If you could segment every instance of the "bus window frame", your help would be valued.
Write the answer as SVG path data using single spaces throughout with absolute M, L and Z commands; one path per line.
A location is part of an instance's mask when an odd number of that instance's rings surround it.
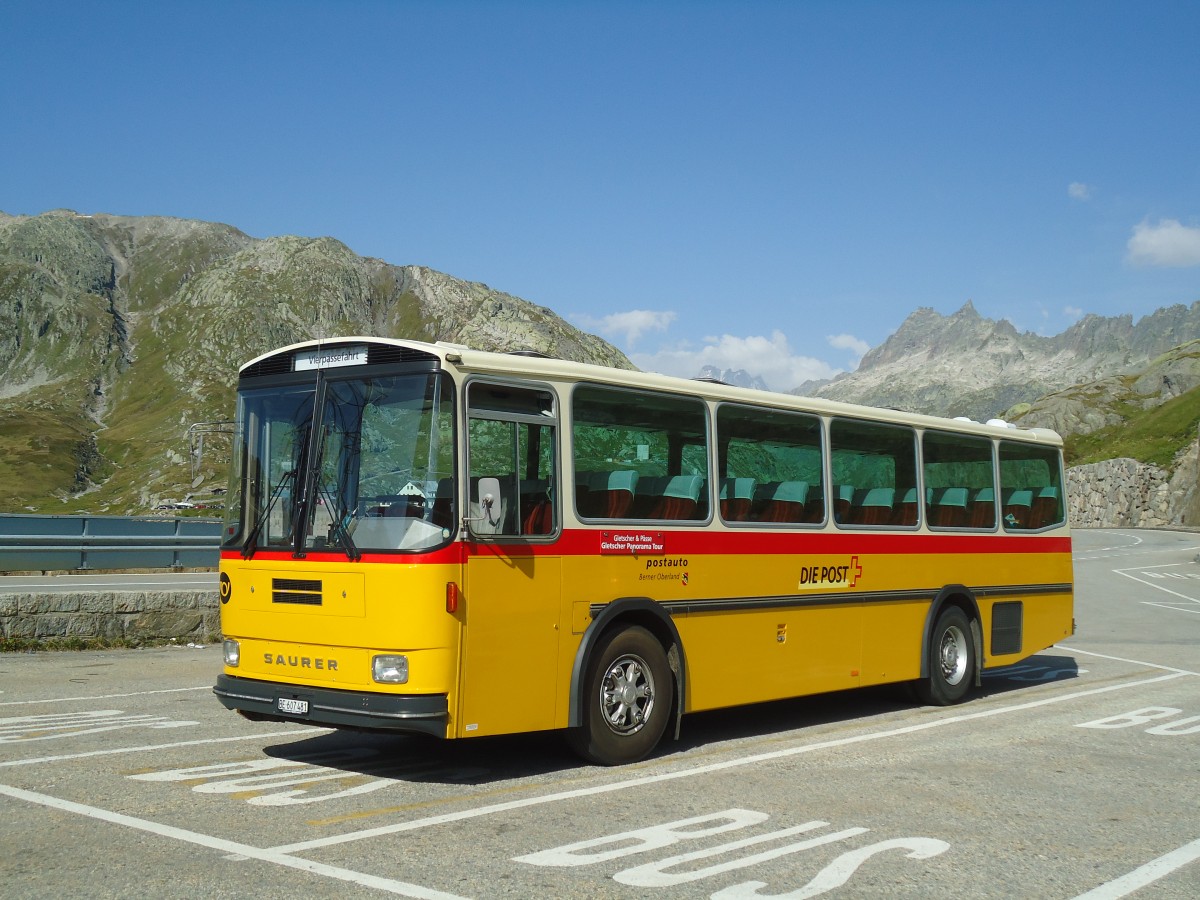
M 828 418 L 818 413 L 739 401 L 722 400 L 715 403 L 712 418 L 712 426 L 714 430 L 713 451 L 717 456 L 712 465 L 717 483 L 715 517 L 726 527 L 737 529 L 779 528 L 789 530 L 821 530 L 832 521 L 829 503 L 830 465 Z M 725 440 L 720 428 L 721 412 L 725 407 L 808 419 L 816 422 L 821 479 L 822 518 L 814 522 L 777 522 L 752 519 L 740 520 L 727 519 L 720 515 L 720 491 L 719 482 L 728 477 L 728 446 L 732 438 Z M 725 470 L 721 469 L 722 458 L 725 462 Z
M 919 532 L 927 520 L 923 514 L 923 462 L 921 454 L 921 429 L 914 424 L 845 414 L 834 414 L 825 418 L 827 445 L 827 521 L 839 530 L 852 531 L 880 531 Z M 911 441 L 914 487 L 917 493 L 917 516 L 915 522 L 903 524 L 880 523 L 875 524 L 838 521 L 835 509 L 836 503 L 834 493 L 837 488 L 833 474 L 834 460 L 833 428 L 837 422 L 853 423 L 862 426 L 908 431 Z M 898 492 L 899 488 L 893 485 L 893 490 Z
M 945 428 L 925 428 L 920 431 L 919 439 L 921 488 L 918 494 L 922 520 L 930 531 L 937 533 L 953 533 L 994 534 L 1000 531 L 1001 517 L 999 478 L 999 453 L 998 440 L 993 437 Z M 925 482 L 926 459 L 925 450 L 925 439 L 930 434 L 942 437 L 963 438 L 987 443 L 989 447 L 993 497 L 993 517 L 991 526 L 951 525 L 934 525 L 930 513 L 929 487 Z
M 507 378 L 485 375 L 472 375 L 463 381 L 461 388 L 461 467 L 458 471 L 460 521 L 465 539 L 470 542 L 511 544 L 552 543 L 561 536 L 564 526 L 563 520 L 562 485 L 563 434 L 562 399 L 554 385 L 548 382 Z M 553 526 L 551 532 L 539 534 L 523 534 L 520 530 L 520 512 L 518 507 L 517 531 L 507 533 L 483 533 L 471 528 L 471 505 L 479 499 L 471 496 L 471 435 L 470 424 L 472 419 L 535 425 L 550 425 L 555 444 L 551 451 L 551 482 L 548 491 L 552 506 Z M 476 384 L 549 394 L 552 416 L 484 409 L 489 415 L 472 416 L 471 391 Z M 520 473 L 515 473 L 517 478 L 519 496 Z
M 1051 445 L 1015 440 L 1002 436 L 995 439 L 995 451 L 998 511 L 998 526 L 1002 533 L 1011 536 L 1035 535 L 1059 529 L 1070 528 L 1070 511 L 1067 493 L 1068 487 L 1065 465 L 1065 459 L 1062 449 Z M 1058 507 L 1063 515 L 1056 521 L 1036 527 L 1010 526 L 1004 519 L 1003 512 L 1006 502 L 1003 496 L 1005 490 L 1003 476 L 1003 448 L 1005 444 L 1028 448 L 1036 448 L 1050 456 L 1054 456 L 1057 470 Z
M 715 418 L 713 414 L 713 403 L 700 392 L 688 393 L 625 386 L 596 381 L 580 380 L 571 384 L 567 400 L 569 415 L 567 432 L 570 436 L 569 454 L 564 445 L 564 467 L 569 463 L 572 477 L 570 506 L 575 519 L 582 524 L 614 524 L 663 527 L 710 527 L 717 519 L 715 508 L 717 493 L 714 489 L 715 455 Z M 702 411 L 704 419 L 702 432 L 704 444 L 706 472 L 700 502 L 705 504 L 706 514 L 703 518 L 677 519 L 645 518 L 629 516 L 614 518 L 587 516 L 582 513 L 578 506 L 576 477 L 578 473 L 575 439 L 576 417 L 576 394 L 581 390 L 596 390 L 633 397 L 654 397 L 696 404 Z M 685 446 L 681 444 L 678 451 L 681 464 Z M 592 426 L 597 423 L 583 423 Z

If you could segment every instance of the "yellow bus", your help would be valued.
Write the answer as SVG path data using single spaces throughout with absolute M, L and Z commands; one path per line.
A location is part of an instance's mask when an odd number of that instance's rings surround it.
M 239 375 L 235 445 L 219 576 L 225 665 L 214 689 L 220 702 L 250 718 L 419 733 L 449 739 L 556 729 L 590 762 L 619 765 L 646 757 L 686 713 L 884 683 L 911 682 L 925 704 L 962 701 L 985 669 L 1011 665 L 1073 634 L 1073 579 L 1060 438 L 1052 431 L 917 415 L 520 354 L 481 352 L 450 344 L 350 337 L 287 346 L 246 363 Z

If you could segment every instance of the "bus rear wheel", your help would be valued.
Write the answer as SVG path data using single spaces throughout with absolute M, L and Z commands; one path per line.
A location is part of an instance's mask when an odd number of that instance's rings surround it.
M 932 631 L 927 649 L 928 676 L 918 681 L 915 686 L 918 699 L 926 705 L 950 705 L 963 701 L 970 688 L 978 664 L 969 620 L 965 613 L 957 607 L 949 607 L 940 614 Z
M 648 755 L 658 743 L 665 729 L 672 705 L 673 689 L 672 675 L 663 647 L 650 632 L 638 625 L 613 630 L 602 637 L 589 665 L 583 687 L 583 724 L 568 731 L 568 739 L 574 749 L 587 760 L 602 765 L 618 765 L 637 761 Z

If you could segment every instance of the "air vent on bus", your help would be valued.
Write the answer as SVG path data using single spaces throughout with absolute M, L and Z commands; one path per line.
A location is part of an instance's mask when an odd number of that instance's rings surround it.
M 552 355 L 532 349 L 517 349 L 504 352 L 508 355 L 531 358 L 546 359 L 556 359 Z
M 275 578 L 272 581 L 272 602 L 307 605 L 322 605 L 322 582 L 318 580 Z
M 395 364 L 419 362 L 437 362 L 437 357 L 429 353 L 408 347 L 382 344 L 371 344 L 368 348 L 368 364 L 372 365 L 385 364 Z
M 993 605 L 992 616 L 991 651 L 994 656 L 1021 652 L 1023 638 L 1023 603 L 1018 601 L 1000 602 Z

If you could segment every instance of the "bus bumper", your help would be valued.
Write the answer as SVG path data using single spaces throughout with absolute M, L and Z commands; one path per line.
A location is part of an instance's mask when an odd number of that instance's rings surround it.
M 421 734 L 445 738 L 449 715 L 446 695 L 393 695 L 297 686 L 228 676 L 221 673 L 212 691 L 226 708 L 241 712 L 254 719 Z

